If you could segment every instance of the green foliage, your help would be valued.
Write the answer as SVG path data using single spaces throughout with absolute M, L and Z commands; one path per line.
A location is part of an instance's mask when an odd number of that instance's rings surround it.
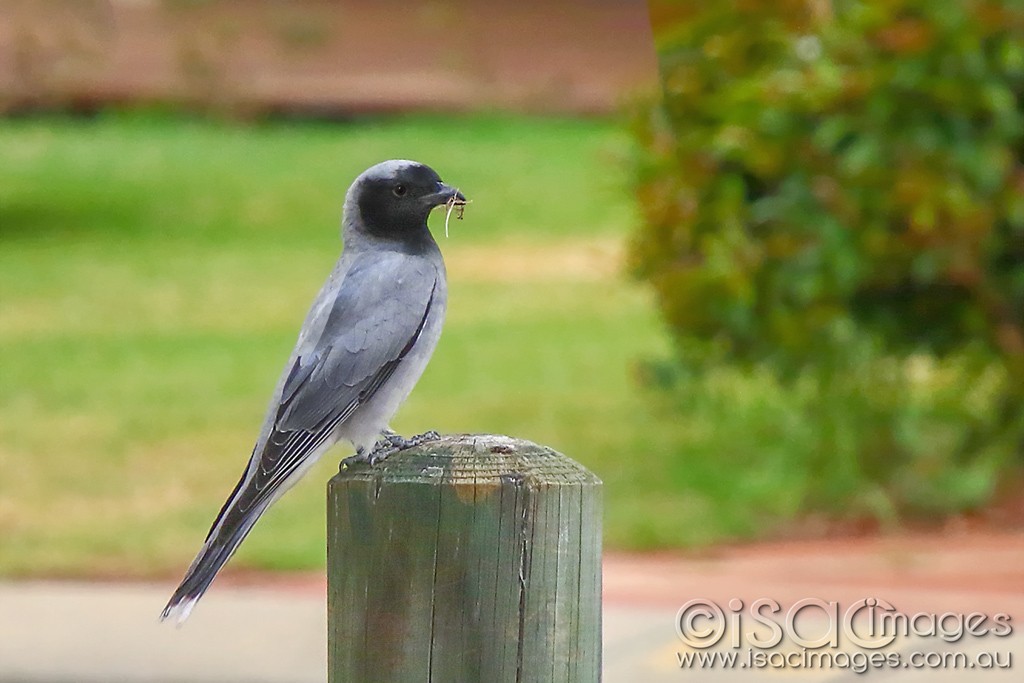
M 1001 464 L 1024 450 L 1024 6 L 1010 0 L 913 0 L 756 3 L 736 0 L 721 3 L 661 2 L 652 7 L 664 86 L 664 102 L 637 113 L 634 128 L 640 149 L 637 161 L 637 193 L 644 221 L 631 246 L 634 270 L 653 285 L 684 360 L 684 393 L 708 391 L 704 371 L 718 363 L 735 364 L 741 373 L 760 365 L 793 393 L 788 405 L 810 424 L 817 456 L 804 459 L 814 482 L 802 494 L 805 508 L 864 511 L 864 500 L 875 515 L 960 510 L 984 503 L 994 488 Z M 776 437 L 795 439 L 792 430 Z

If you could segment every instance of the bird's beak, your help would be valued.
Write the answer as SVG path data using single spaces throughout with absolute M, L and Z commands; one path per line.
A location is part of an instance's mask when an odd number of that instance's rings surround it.
M 426 196 L 425 199 L 429 202 L 431 206 L 439 206 L 447 204 L 450 202 L 454 204 L 465 204 L 467 200 L 463 194 L 456 188 L 450 186 L 442 182 L 439 182 L 437 191 Z

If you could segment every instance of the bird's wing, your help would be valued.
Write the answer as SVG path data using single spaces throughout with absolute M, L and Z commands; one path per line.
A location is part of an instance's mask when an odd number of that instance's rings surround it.
M 326 443 L 336 427 L 376 393 L 417 341 L 433 305 L 439 273 L 431 262 L 396 253 L 359 255 L 345 273 L 333 299 L 308 318 L 291 363 L 287 366 L 278 401 L 267 416 L 274 421 L 267 435 L 254 450 L 246 470 L 215 519 L 204 544 L 163 613 L 164 618 L 177 613 L 182 620 L 250 530 L 255 521 L 282 490 L 282 485 L 303 469 L 308 456 Z
M 308 454 L 323 444 L 331 435 L 337 425 L 347 419 L 360 405 L 369 400 L 390 376 L 418 339 L 430 311 L 438 274 L 431 263 L 397 254 L 377 255 L 356 260 L 345 275 L 333 303 L 324 311 L 328 318 L 316 343 L 302 344 L 287 373 L 282 389 L 273 426 L 257 459 L 247 472 L 251 479 L 236 501 L 239 514 L 252 509 L 268 496 L 295 470 Z

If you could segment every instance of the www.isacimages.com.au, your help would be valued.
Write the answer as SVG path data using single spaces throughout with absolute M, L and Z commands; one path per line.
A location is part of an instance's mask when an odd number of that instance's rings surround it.
M 987 651 L 970 654 L 962 652 L 884 652 L 809 650 L 805 648 L 795 651 L 767 651 L 748 647 L 745 651 L 701 651 L 677 652 L 678 666 L 683 669 L 824 670 L 847 670 L 857 673 L 864 673 L 871 669 L 918 669 L 973 670 L 1012 669 L 1012 651 Z

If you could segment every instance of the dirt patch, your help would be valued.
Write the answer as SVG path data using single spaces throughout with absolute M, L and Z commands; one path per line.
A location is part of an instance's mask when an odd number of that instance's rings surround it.
M 727 602 L 734 597 L 749 601 L 763 596 L 790 603 L 809 596 L 849 603 L 865 597 L 879 597 L 908 610 L 1006 610 L 1009 599 L 1024 611 L 1024 532 L 987 532 L 960 535 L 943 533 L 894 535 L 868 538 L 785 542 L 718 549 L 712 555 L 696 558 L 667 554 L 635 556 L 612 553 L 605 557 L 605 596 L 606 600 L 652 604 L 680 604 L 696 596 Z

